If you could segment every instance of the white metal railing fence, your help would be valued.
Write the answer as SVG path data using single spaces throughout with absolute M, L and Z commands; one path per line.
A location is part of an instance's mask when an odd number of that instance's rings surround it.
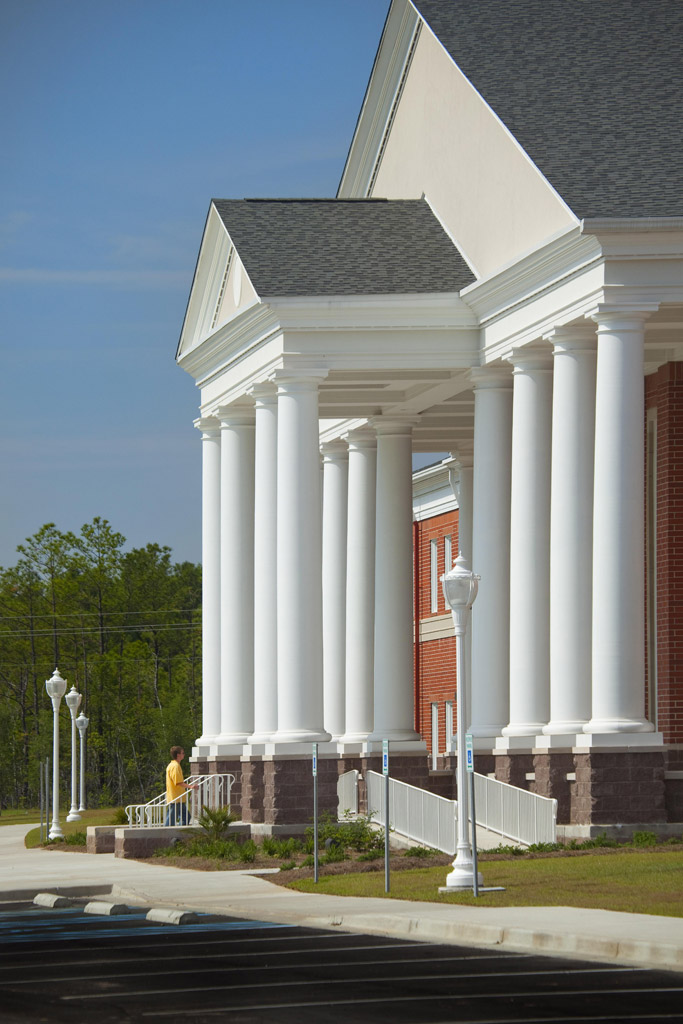
M 389 779 L 389 825 L 399 834 L 449 854 L 456 854 L 456 842 L 457 802 L 445 798 L 394 779 Z M 384 825 L 386 821 L 385 810 L 385 781 L 383 775 L 369 770 L 365 773 L 368 812 L 378 824 Z
M 358 780 L 360 776 L 360 772 L 356 770 L 352 770 L 339 776 L 337 784 L 338 806 L 339 816 L 343 815 L 347 812 L 354 815 L 358 813 Z
M 504 837 L 526 845 L 556 841 L 556 825 L 557 801 L 537 795 L 474 773 L 476 824 Z M 390 778 L 389 793 L 389 825 L 398 833 L 449 854 L 456 853 L 457 825 L 457 801 L 452 801 Z M 365 774 L 368 812 L 378 824 L 384 825 L 386 819 L 384 805 L 385 782 L 382 775 L 368 770 Z
M 535 843 L 555 843 L 556 836 L 557 801 L 474 773 L 476 818 L 478 824 L 505 837 L 529 845 Z
M 236 777 L 230 774 L 210 774 L 212 775 L 192 776 L 185 780 L 194 787 L 187 791 L 187 797 L 183 794 L 167 804 L 165 791 L 147 803 L 128 805 L 125 810 L 130 827 L 157 827 L 196 823 L 205 808 L 213 809 L 230 806 L 231 789 Z

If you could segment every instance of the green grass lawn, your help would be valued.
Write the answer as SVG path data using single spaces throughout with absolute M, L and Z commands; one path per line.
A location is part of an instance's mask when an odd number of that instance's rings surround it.
M 26 824 L 40 821 L 40 808 L 22 808 L 20 809 L 11 809 L 3 810 L 0 814 L 0 827 L 9 825 Z
M 88 826 L 114 824 L 118 808 L 98 808 L 81 812 L 81 821 L 66 822 L 67 809 L 59 816 L 60 825 L 65 836 L 73 836 L 79 833 L 85 833 Z M 25 839 L 25 846 L 30 849 L 40 846 L 40 827 L 36 827 L 27 833 Z M 33 820 L 25 817 L 10 823 L 15 824 Z M 48 818 L 48 830 L 52 819 L 51 812 Z M 38 811 L 38 823 L 40 819 Z
M 479 865 L 486 886 L 505 886 L 505 892 L 484 893 L 476 900 L 471 891 L 454 894 L 438 894 L 438 886 L 445 886 L 448 869 L 429 867 L 391 873 L 391 894 L 384 894 L 384 872 L 322 876 L 317 886 L 311 878 L 290 882 L 290 887 L 301 891 L 349 896 L 376 897 L 498 907 L 513 906 L 572 906 L 668 916 L 683 916 L 683 851 L 611 852 L 515 860 L 488 861 Z

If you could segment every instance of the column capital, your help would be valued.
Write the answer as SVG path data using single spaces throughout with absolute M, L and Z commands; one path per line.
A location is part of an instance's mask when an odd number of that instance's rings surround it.
M 361 427 L 350 431 L 342 435 L 343 440 L 348 444 L 349 450 L 376 448 L 377 440 L 375 430 L 368 427 Z
M 469 369 L 468 375 L 475 391 L 490 390 L 511 390 L 512 386 L 512 371 L 508 367 L 502 366 L 482 366 Z
M 324 462 L 333 462 L 346 461 L 348 458 L 348 446 L 346 442 L 340 439 L 331 441 L 320 444 L 320 452 Z
M 221 429 L 229 428 L 233 426 L 254 426 L 254 412 L 253 408 L 245 408 L 244 406 L 226 405 L 219 407 L 216 411 L 216 415 L 220 422 Z
M 628 305 L 600 303 L 591 312 L 587 314 L 587 318 L 593 320 L 597 325 L 598 334 L 616 330 L 620 332 L 636 331 L 641 332 L 645 321 L 660 308 L 658 303 L 641 303 L 632 306 Z
M 260 382 L 247 389 L 247 395 L 254 400 L 255 407 L 270 407 L 276 404 L 277 400 L 277 391 L 274 382 Z
M 575 351 L 596 351 L 596 328 L 588 319 L 579 322 L 556 327 L 544 335 L 544 339 L 550 342 L 553 346 L 552 353 L 553 357 Z
M 201 417 L 194 420 L 194 427 L 202 432 L 203 439 L 214 439 L 220 434 L 220 421 L 215 417 L 210 417 Z
M 513 376 L 523 373 L 538 371 L 550 371 L 552 367 L 552 354 L 549 346 L 522 346 L 513 348 L 508 360 L 513 368 Z
M 398 416 L 390 415 L 386 416 L 381 415 L 370 418 L 369 422 L 371 426 L 375 431 L 377 435 L 389 435 L 408 436 L 412 435 L 412 428 L 421 421 L 421 416 Z
M 279 393 L 290 393 L 296 391 L 317 391 L 319 386 L 328 376 L 330 370 L 319 368 L 294 368 L 290 369 L 280 368 L 273 371 L 269 378 L 272 383 L 276 385 Z

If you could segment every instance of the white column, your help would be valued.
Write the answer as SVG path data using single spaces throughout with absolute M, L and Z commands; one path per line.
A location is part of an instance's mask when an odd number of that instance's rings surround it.
M 253 731 L 254 611 L 254 415 L 252 410 L 240 410 L 229 406 L 218 409 L 221 430 L 221 730 L 216 742 L 221 753 L 227 746 L 243 744 Z
M 525 737 L 525 744 L 547 724 L 550 712 L 549 693 L 550 497 L 552 405 L 552 366 L 550 349 L 541 350 L 524 348 L 515 351 L 510 361 L 513 365 L 513 403 L 510 544 L 510 723 L 502 730 L 505 737 Z
M 277 399 L 275 386 L 271 384 L 256 385 L 250 392 L 255 402 L 254 571 L 254 734 L 248 739 L 251 744 L 268 742 L 277 729 L 277 590 L 276 586 L 277 522 Z
M 475 408 L 472 563 L 481 579 L 478 598 L 472 616 L 472 682 L 471 733 L 479 740 L 497 737 L 509 720 L 509 610 L 510 500 L 512 398 L 512 374 L 505 369 L 483 367 L 470 371 L 474 386 Z
M 374 709 L 373 679 L 374 671 L 375 540 L 377 443 L 374 431 L 366 428 L 350 432 L 345 438 L 348 444 L 348 514 L 347 537 L 345 730 L 342 742 L 351 744 L 365 741 L 373 729 Z
M 329 740 L 323 727 L 322 652 L 322 557 L 318 395 L 318 386 L 325 372 L 296 377 L 283 371 L 275 376 L 278 390 L 277 549 L 278 655 L 278 728 L 272 740 L 278 743 L 291 743 Z
M 220 490 L 221 456 L 220 425 L 218 419 L 210 417 L 197 419 L 194 426 L 201 430 L 202 444 L 202 736 L 196 740 L 196 748 L 208 748 L 215 740 L 221 729 L 220 599 Z M 208 749 L 198 749 L 195 753 L 208 754 Z
M 592 527 L 595 414 L 596 336 L 593 325 L 581 324 L 557 329 L 551 335 L 554 362 L 551 497 L 550 586 L 550 720 L 543 730 L 543 734 L 562 736 L 582 731 L 591 714 L 592 565 L 593 549 Z
M 372 740 L 420 741 L 414 727 L 413 574 L 412 525 L 412 428 L 416 420 L 388 419 L 377 417 L 372 422 L 377 434 L 377 488 L 376 511 L 374 673 L 374 720 Z
M 638 733 L 652 731 L 653 727 L 644 717 L 644 324 L 649 312 L 601 309 L 593 318 L 598 324 L 594 483 L 593 544 L 592 720 L 583 728 L 589 734 Z
M 321 449 L 323 456 L 323 547 L 322 563 L 323 583 L 323 662 L 324 726 L 334 740 L 340 739 L 345 729 L 346 608 L 347 513 L 348 499 L 348 445 L 339 441 L 323 445 Z

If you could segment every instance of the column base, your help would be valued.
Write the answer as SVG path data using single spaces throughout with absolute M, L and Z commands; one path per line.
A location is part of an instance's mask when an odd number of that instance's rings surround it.
M 257 746 L 272 742 L 275 731 L 271 732 L 267 732 L 255 733 L 248 737 L 246 744 L 249 747 Z
M 71 810 L 67 816 L 66 821 L 69 822 L 81 820 L 81 816 L 76 809 Z
M 509 723 L 502 730 L 502 736 L 510 738 L 518 738 L 517 737 L 530 739 L 541 733 L 546 723 L 540 722 Z
M 376 748 L 379 743 L 379 750 L 384 741 L 389 741 L 392 746 L 397 745 L 395 749 L 426 749 L 426 743 L 418 733 L 414 730 L 396 730 L 384 732 L 385 733 L 375 730 L 367 736 L 367 742 Z
M 583 733 L 572 732 L 574 733 L 562 733 L 544 734 L 540 735 L 535 738 L 535 747 L 540 751 L 550 750 L 559 751 L 571 751 L 576 744 L 578 736 L 583 736 Z
M 661 748 L 663 744 L 663 734 L 658 732 L 614 732 L 610 731 L 602 732 L 596 730 L 595 732 L 585 733 L 577 735 L 575 749 L 580 750 L 584 748 Z
M 459 851 L 456 858 L 452 866 L 452 871 L 447 875 L 445 888 L 440 886 L 439 891 L 452 891 L 468 889 L 473 889 L 474 873 L 471 849 L 467 851 Z M 483 877 L 481 873 L 477 872 L 478 885 L 483 886 Z
M 505 735 L 497 737 L 494 748 L 497 751 L 506 751 L 511 750 L 526 751 L 530 752 L 536 745 L 537 733 L 532 734 L 516 735 Z
M 655 728 L 653 724 L 645 719 L 593 719 L 584 725 L 583 732 L 587 734 L 608 734 L 653 733 Z
M 330 734 L 322 730 L 318 731 L 310 730 L 293 730 L 291 731 L 279 730 L 271 736 L 271 743 L 276 744 L 297 744 L 318 742 L 319 743 L 326 743 L 330 742 L 331 738 Z
M 587 719 L 581 720 L 567 721 L 551 721 L 541 729 L 541 733 L 545 736 L 558 736 L 574 734 L 583 732 L 585 727 L 588 723 Z

